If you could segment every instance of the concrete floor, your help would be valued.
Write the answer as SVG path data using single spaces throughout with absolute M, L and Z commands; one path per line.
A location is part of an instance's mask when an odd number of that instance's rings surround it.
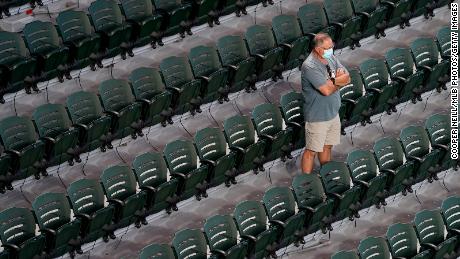
M 207 127 L 222 127 L 223 120 L 237 114 L 249 114 L 253 107 L 261 103 L 278 103 L 281 95 L 294 90 L 300 91 L 300 73 L 296 70 L 285 72 L 285 81 L 276 82 L 262 82 L 258 84 L 259 90 L 253 93 L 236 93 L 231 96 L 231 102 L 223 104 L 213 103 L 205 106 L 202 113 L 193 117 L 189 114 L 174 117 L 175 123 L 164 129 L 159 125 L 144 129 L 145 137 L 134 140 L 127 138 L 113 142 L 115 149 L 102 153 L 98 150 L 82 155 L 83 163 L 70 166 L 64 164 L 49 169 L 50 176 L 37 181 L 30 178 L 13 183 L 16 189 L 0 196 L 0 210 L 11 206 L 28 207 L 35 197 L 46 192 L 64 192 L 70 183 L 81 178 L 98 179 L 104 168 L 121 163 L 131 163 L 136 155 L 149 151 L 161 151 L 166 144 L 176 139 L 191 139 L 197 130 Z M 289 186 L 294 175 L 299 174 L 299 151 L 294 159 L 285 163 L 275 161 L 266 164 L 267 172 L 255 176 L 251 172 L 238 177 L 238 184 L 227 188 L 219 186 L 209 190 L 209 197 L 199 202 L 193 199 L 186 200 L 178 204 L 179 210 L 171 215 L 162 212 L 148 217 L 149 225 L 137 229 L 132 226 L 116 231 L 117 239 L 106 244 L 99 240 L 84 246 L 85 253 L 76 258 L 135 258 L 141 248 L 149 244 L 154 243 L 170 242 L 174 233 L 182 228 L 201 228 L 206 218 L 216 214 L 230 214 L 238 202 L 246 200 L 260 200 L 265 190 L 271 186 Z M 296 0 L 283 0 L 281 10 L 279 4 L 265 8 L 249 9 L 249 14 L 241 18 L 224 18 L 221 25 L 214 28 L 195 28 L 195 34 L 182 40 L 172 36 L 165 46 L 154 50 L 148 48 L 136 50 L 136 57 L 115 63 L 112 70 L 82 71 L 80 77 L 62 84 L 50 83 L 47 90 L 37 94 L 29 95 L 22 93 L 7 97 L 8 102 L 0 107 L 0 119 L 16 114 L 29 116 L 36 107 L 47 102 L 62 103 L 69 94 L 82 89 L 94 92 L 101 81 L 111 78 L 126 78 L 133 69 L 143 66 L 157 66 L 162 59 L 171 55 L 185 55 L 188 50 L 200 44 L 213 44 L 219 37 L 229 34 L 243 35 L 246 28 L 254 24 L 255 12 L 257 16 L 257 23 L 269 24 L 272 17 L 282 13 L 295 14 L 304 1 Z M 460 178 L 458 173 L 451 172 L 445 177 L 450 193 L 438 182 L 429 185 L 425 184 L 417 191 L 421 204 L 412 195 L 402 198 L 398 196 L 383 210 L 371 210 L 362 212 L 362 216 L 357 222 L 357 227 L 347 221 L 338 222 L 330 240 L 322 242 L 318 246 L 314 240 L 326 240 L 327 236 L 320 235 L 307 237 L 308 241 L 307 246 L 314 245 L 314 249 L 288 248 L 284 258 L 329 258 L 331 254 L 342 249 L 355 249 L 359 240 L 368 235 L 383 235 L 388 225 L 398 221 L 408 222 L 412 219 L 415 212 L 423 208 L 435 208 L 446 196 L 460 193 Z M 334 148 L 334 159 L 342 161 L 351 150 L 358 149 L 370 149 L 375 141 L 384 136 L 398 136 L 401 129 L 409 125 L 422 125 L 428 116 L 435 113 L 448 113 L 447 91 L 442 93 L 429 93 L 425 96 L 424 101 L 417 104 L 401 105 L 398 113 L 374 118 L 374 123 L 365 127 L 358 126 L 347 128 L 348 136 L 342 136 L 341 144 Z M 439 28 L 449 24 L 449 13 L 446 7 L 435 11 L 437 16 L 430 20 L 414 19 L 411 27 L 403 30 L 396 28 L 387 30 L 387 37 L 379 40 L 367 39 L 362 41 L 362 47 L 353 51 L 349 49 L 340 50 L 335 53 L 343 63 L 349 66 L 355 66 L 363 59 L 382 55 L 388 48 L 402 45 L 407 46 L 413 38 L 425 35 L 434 35 Z

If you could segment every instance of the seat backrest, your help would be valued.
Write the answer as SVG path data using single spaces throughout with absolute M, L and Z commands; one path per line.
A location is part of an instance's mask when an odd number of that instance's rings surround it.
M 84 125 L 89 124 L 96 119 L 100 118 L 103 114 L 103 110 L 101 104 L 97 95 L 91 92 L 82 91 L 78 91 L 68 96 L 66 102 L 66 106 L 69 112 L 72 122 L 76 124 L 79 123 Z
M 460 229 L 460 196 L 452 196 L 447 198 L 442 202 L 441 209 L 443 215 L 448 229 Z
M 368 237 L 362 240 L 361 240 L 358 247 L 358 251 L 361 259 L 390 259 L 391 255 L 388 247 L 387 242 L 384 238 L 380 237 Z
M 344 162 L 331 161 L 321 166 L 320 173 L 323 182 L 325 187 L 325 191 L 328 193 L 336 193 L 340 194 L 350 189 L 352 184 L 350 173 L 347 166 Z
M 275 47 L 276 47 L 275 39 L 273 35 L 272 30 L 268 27 L 264 25 L 252 25 L 246 30 L 245 37 L 248 47 L 249 51 L 251 55 L 259 54 L 264 55 L 268 51 Z
M 234 221 L 232 217 L 228 215 L 216 215 L 206 219 L 204 226 L 204 230 L 209 246 L 211 250 L 219 250 L 226 251 L 231 248 L 237 244 L 238 231 Z
M 32 204 L 33 209 L 40 229 L 49 228 L 55 230 L 71 221 L 71 208 L 68 200 L 65 194 L 61 193 L 46 193 L 37 197 Z
M 123 23 L 123 19 L 121 11 L 118 5 L 115 1 L 111 0 L 97 0 L 92 2 L 88 10 L 91 16 L 92 21 L 94 26 L 96 30 L 102 30 L 113 27 L 118 26 Z
M 162 60 L 160 65 L 160 69 L 162 73 L 165 83 L 167 87 L 174 87 L 181 88 L 182 85 L 189 82 L 194 79 L 192 71 L 189 62 L 187 62 L 185 58 L 181 57 L 172 56 Z
M 417 66 L 423 66 L 425 65 L 430 67 L 438 63 L 439 55 L 438 48 L 433 38 L 429 37 L 425 37 L 423 38 L 419 38 L 413 41 L 410 45 L 410 47 L 414 56 L 415 61 Z
M 7 244 L 11 244 L 20 245 L 25 241 L 35 236 L 36 226 L 35 220 L 33 214 L 29 209 L 23 208 L 11 207 L 0 212 L 0 238 L 3 245 Z
M 17 59 L 18 57 L 22 58 L 27 56 L 27 50 L 23 39 L 20 34 L 11 32 L 0 31 L 0 64 L 7 64 L 11 60 Z
M 323 2 L 324 6 L 329 22 L 337 22 L 342 23 L 350 19 L 353 15 L 353 9 L 350 0 L 324 0 Z
M 181 6 L 182 2 L 182 0 L 153 0 L 153 2 L 155 6 L 156 9 L 171 10 Z
M 167 173 L 168 171 L 166 163 L 163 157 L 160 153 L 148 152 L 137 156 L 132 163 L 133 169 L 136 175 L 138 183 L 140 187 L 148 186 L 153 187 L 157 187 L 166 182 L 167 180 Z
M 403 258 L 411 258 L 416 255 L 419 251 L 420 247 L 419 241 L 413 225 L 411 224 L 397 223 L 392 225 L 387 229 L 386 236 L 393 256 Z
M 375 11 L 377 7 L 379 4 L 379 0 L 352 0 L 352 2 L 353 8 L 356 13 L 361 12 L 369 13 L 370 14 L 374 11 Z
M 105 169 L 101 175 L 100 179 L 104 188 L 107 199 L 116 199 L 123 200 L 135 194 L 136 192 L 136 180 L 133 172 L 129 166 L 125 165 L 117 165 Z
M 135 95 L 136 99 L 144 99 L 151 100 L 155 96 L 164 92 L 165 90 L 165 86 L 162 80 L 161 73 L 160 75 L 159 71 L 153 68 L 141 67 L 142 68 L 135 69 L 130 75 L 128 80 L 132 87 Z
M 273 187 L 266 191 L 263 197 L 263 201 L 269 220 L 279 220 L 283 222 L 290 218 L 291 216 L 295 215 L 296 204 L 294 196 L 291 190 L 287 187 Z
M 267 226 L 267 217 L 264 210 L 263 206 L 260 202 L 256 201 L 242 201 L 236 205 L 233 215 L 239 229 L 240 235 L 249 235 L 256 236 L 266 230 Z
M 275 37 L 278 44 L 285 43 L 289 43 L 293 41 L 302 36 L 302 32 L 299 24 L 296 17 L 292 15 L 277 15 L 272 20 L 272 26 Z
M 45 22 L 36 20 L 27 24 L 26 24 L 23 30 L 23 34 L 28 47 L 31 53 L 39 53 L 45 50 L 59 48 L 60 43 L 60 39 L 57 31 L 54 25 L 50 22 Z
M 397 139 L 390 137 L 384 137 L 384 138 L 377 140 L 374 145 L 373 149 L 377 159 L 380 169 L 395 169 L 400 166 L 404 163 L 404 155 L 402 147 L 400 143 Z
M 380 89 L 388 84 L 389 74 L 384 60 L 380 59 L 372 59 L 367 60 L 360 64 L 360 69 L 366 88 L 376 88 Z
M 437 42 L 438 42 L 441 54 L 445 56 L 450 56 L 451 54 L 451 30 L 449 26 L 447 26 L 442 28 L 437 32 L 436 36 Z
M 133 95 L 132 90 L 128 82 L 124 80 L 118 79 L 110 79 L 102 82 L 99 86 L 98 90 L 105 110 L 110 111 L 119 111 L 125 107 L 133 103 L 135 99 Z
M 175 259 L 174 253 L 172 249 L 169 245 L 165 244 L 152 244 L 143 248 L 140 253 L 139 259 Z
M 168 165 L 169 170 L 172 172 L 183 173 L 185 174 L 197 168 L 197 154 L 192 142 L 188 140 L 176 140 L 167 144 L 164 149 L 163 152 Z
M 372 179 L 377 176 L 377 169 L 378 171 L 377 163 L 373 154 L 367 150 L 356 150 L 349 153 L 347 157 L 347 163 L 350 169 L 351 175 L 354 180 L 359 180 L 363 181 L 368 182 Z
M 224 129 L 227 141 L 230 146 L 236 146 L 245 148 L 254 143 L 255 143 L 255 130 L 253 125 L 250 119 L 246 116 L 237 115 L 229 118 L 224 121 Z
M 332 255 L 331 259 L 360 259 L 356 252 L 354 251 L 340 251 Z
M 429 116 L 425 123 L 425 128 L 428 132 L 430 140 L 432 144 L 436 144 L 449 145 L 451 140 L 451 136 L 450 119 L 448 115 L 442 114 L 436 114 Z
M 35 109 L 33 113 L 32 117 L 37 127 L 40 137 L 49 137 L 54 138 L 60 134 L 68 130 L 71 126 L 71 122 L 66 111 L 64 106 L 60 104 L 44 104 Z
M 393 48 L 385 53 L 385 57 L 390 73 L 393 77 L 398 76 L 405 78 L 413 74 L 414 70 L 414 62 L 410 50 L 407 48 Z
M 304 123 L 304 110 L 303 112 L 304 101 L 302 93 L 294 92 L 289 92 L 281 97 L 280 104 L 284 119 L 287 122 L 291 122 Z
M 430 152 L 430 143 L 429 138 L 426 132 L 423 127 L 419 126 L 410 126 L 401 130 L 400 135 L 400 139 L 403 145 L 406 154 L 410 156 L 422 157 Z
M 271 136 L 273 136 L 280 132 L 283 128 L 283 119 L 280 111 L 278 107 L 273 104 L 269 103 L 260 104 L 255 107 L 252 112 L 252 117 L 256 126 L 257 132 L 259 135 L 264 134 Z
M 294 177 L 291 185 L 294 192 L 297 203 L 300 208 L 314 207 L 325 202 L 327 198 L 324 188 L 318 175 L 316 174 L 302 174 Z
M 104 193 L 102 187 L 98 181 L 93 179 L 81 179 L 71 183 L 67 190 L 68 196 L 75 214 L 86 214 L 90 215 L 100 209 L 104 207 Z
M 128 20 L 134 20 L 146 17 L 149 17 L 153 15 L 153 5 L 151 1 L 152 0 L 121 0 L 121 5 L 123 9 L 123 11 L 125 15 Z
M 82 11 L 70 10 L 65 10 L 67 11 L 60 12 L 56 20 L 60 32 L 61 38 L 62 36 L 64 42 L 71 41 L 87 37 L 87 36 L 92 34 L 93 30 L 90 20 L 86 13 Z
M 415 215 L 414 222 L 419 238 L 421 245 L 429 243 L 437 245 L 444 241 L 447 236 L 447 230 L 442 218 L 440 211 L 436 210 L 424 210 L 419 212 Z
M 200 158 L 214 161 L 220 158 L 226 154 L 227 143 L 226 142 L 225 137 L 222 131 L 218 128 L 204 128 L 204 129 L 197 131 L 195 135 L 194 140 L 196 144 L 197 151 Z
M 195 256 L 199 258 L 206 258 L 207 252 L 207 247 L 206 240 L 203 233 L 197 229 L 185 229 L 178 232 L 176 232 L 172 241 L 172 245 L 175 251 L 176 255 L 178 259 L 183 259 L 192 258 Z
M 218 53 L 220 56 L 223 65 L 234 65 L 248 58 L 249 54 L 245 43 L 242 37 L 233 35 L 228 35 L 218 39 L 217 44 Z
M 36 142 L 37 136 L 33 123 L 28 119 L 24 117 L 15 116 L 11 116 L 0 121 L 0 135 L 5 149 L 10 150 L 20 150 L 25 147 L 31 144 Z
M 350 69 L 348 69 L 351 81 L 349 84 L 342 87 L 340 89 L 341 98 L 344 99 L 348 99 L 355 100 L 362 96 L 363 96 L 364 84 L 359 70 L 354 68 Z
M 299 19 L 303 34 L 311 33 L 315 34 L 321 31 L 328 26 L 328 22 L 326 14 L 324 8 L 323 4 L 318 2 L 314 2 L 312 3 L 308 3 L 300 7 L 297 14 L 298 19 Z
M 219 57 L 215 48 L 207 46 L 198 46 L 191 49 L 188 55 L 189 60 L 193 70 L 195 77 L 206 76 L 220 69 L 222 66 L 220 62 Z

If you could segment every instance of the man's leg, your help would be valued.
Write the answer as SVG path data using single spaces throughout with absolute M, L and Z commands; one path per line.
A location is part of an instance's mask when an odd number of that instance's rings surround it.
M 324 148 L 323 146 L 323 152 L 319 152 L 318 155 L 319 161 L 321 165 L 323 165 L 328 162 L 331 161 L 332 153 L 332 146 L 340 144 L 340 137 L 341 125 L 340 120 L 338 114 L 334 119 L 329 122 Z
M 318 158 L 321 165 L 323 165 L 330 161 L 331 161 L 331 151 L 333 146 L 331 145 L 325 145 L 323 149 L 323 152 L 319 152 L 318 154 Z
M 317 153 L 311 150 L 305 149 L 304 150 L 301 161 L 302 171 L 303 173 L 310 174 L 313 170 L 314 165 L 314 161 L 316 154 Z

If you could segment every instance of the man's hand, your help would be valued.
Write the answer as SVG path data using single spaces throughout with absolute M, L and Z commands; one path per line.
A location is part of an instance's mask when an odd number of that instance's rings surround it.
M 345 70 L 341 68 L 339 68 L 336 73 L 335 84 L 341 87 L 346 85 L 350 83 L 351 80 L 349 74 L 347 74 Z
M 338 77 L 344 74 L 346 74 L 345 70 L 341 68 L 339 68 L 336 72 L 336 77 Z

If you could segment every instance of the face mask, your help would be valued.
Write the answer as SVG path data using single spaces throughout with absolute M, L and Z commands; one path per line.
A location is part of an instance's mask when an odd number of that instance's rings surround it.
M 333 53 L 333 48 L 331 48 L 326 50 L 325 50 L 323 54 L 323 58 L 328 59 L 330 59 L 332 57 Z

